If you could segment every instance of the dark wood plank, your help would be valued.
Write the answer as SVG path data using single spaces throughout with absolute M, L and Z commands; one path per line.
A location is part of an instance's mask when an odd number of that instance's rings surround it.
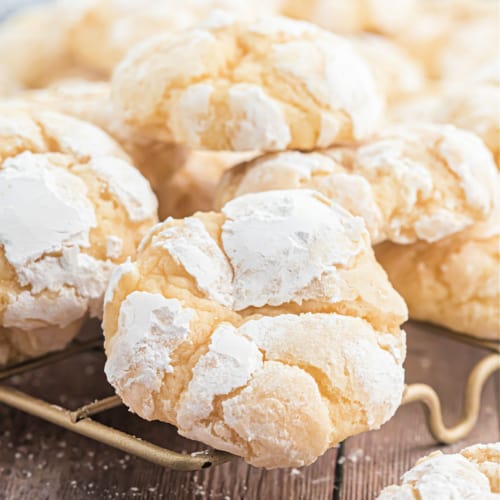
M 500 377 L 499 371 L 487 383 L 483 392 L 480 419 L 473 432 L 464 440 L 451 446 L 438 446 L 433 440 L 426 428 L 423 408 L 417 403 L 401 407 L 392 420 L 379 430 L 349 439 L 345 444 L 343 462 L 343 479 L 341 493 L 342 500 L 354 500 L 373 499 L 384 486 L 398 482 L 402 473 L 414 465 L 417 459 L 437 449 L 447 453 L 457 451 L 472 443 L 499 441 Z M 421 382 L 433 385 L 441 399 L 445 421 L 449 426 L 455 423 L 463 412 L 463 392 L 467 375 L 476 362 L 486 354 L 483 350 L 462 344 L 445 337 L 429 334 L 422 325 L 410 325 L 406 328 L 408 335 L 408 355 L 406 363 L 407 383 Z
M 250 499 L 275 498 L 324 500 L 332 498 L 335 478 L 336 449 L 331 450 L 309 468 L 277 471 L 268 471 L 249 467 L 239 459 L 220 467 L 192 473 L 172 472 L 69 432 L 20 412 L 0 405 L 0 498 L 5 500 L 38 499 L 130 498 L 153 499 Z M 14 387 L 24 390 L 37 397 L 43 397 L 54 403 L 73 409 L 97 397 L 103 397 L 112 393 L 102 373 L 104 358 L 100 353 L 89 353 L 25 375 L 12 378 Z M 121 407 L 101 415 L 98 420 L 173 449 L 189 452 L 202 449 L 202 445 L 180 438 L 172 427 L 163 424 L 144 422 Z

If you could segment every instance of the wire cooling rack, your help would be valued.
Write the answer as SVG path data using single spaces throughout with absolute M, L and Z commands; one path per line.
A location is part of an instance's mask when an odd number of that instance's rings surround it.
M 222 451 L 208 450 L 187 454 L 175 452 L 96 421 L 90 417 L 122 405 L 118 396 L 114 396 L 98 399 L 73 411 L 34 397 L 4 384 L 0 383 L 0 402 L 64 428 L 141 458 L 168 468 L 181 471 L 192 471 L 206 468 L 224 463 L 234 457 Z M 440 335 L 448 335 L 457 341 L 464 342 L 484 349 L 486 354 L 473 368 L 469 374 L 464 396 L 464 413 L 455 426 L 447 427 L 443 423 L 440 400 L 434 389 L 426 384 L 409 384 L 405 388 L 402 404 L 420 402 L 427 407 L 427 423 L 429 431 L 438 442 L 449 444 L 462 439 L 472 431 L 478 419 L 482 389 L 486 381 L 495 371 L 500 369 L 500 341 L 478 339 L 444 330 L 427 324 L 425 329 Z M 12 377 L 23 374 L 90 351 L 102 351 L 102 334 L 88 340 L 75 340 L 65 350 L 22 362 L 0 369 L 0 382 Z

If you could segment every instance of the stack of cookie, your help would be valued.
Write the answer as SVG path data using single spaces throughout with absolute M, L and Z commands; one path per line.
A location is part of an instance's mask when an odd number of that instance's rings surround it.
M 19 14 L 0 27 L 1 93 L 10 97 L 0 102 L 0 364 L 61 348 L 75 335 L 88 316 L 102 317 L 107 358 L 106 375 L 124 402 L 138 415 L 174 424 L 182 435 L 243 457 L 253 465 L 271 468 L 306 465 L 348 436 L 379 427 L 393 416 L 401 401 L 404 379 L 406 300 L 411 317 L 434 322 L 473 335 L 500 339 L 499 306 L 498 128 L 495 106 L 499 96 L 498 80 L 488 63 L 464 89 L 455 81 L 462 77 L 456 61 L 464 40 L 454 35 L 452 26 L 463 26 L 464 33 L 489 24 L 489 6 L 474 10 L 466 0 L 449 0 L 452 17 L 425 0 L 400 2 L 312 0 L 255 1 L 205 0 L 172 1 L 88 0 L 76 3 L 63 0 Z M 438 42 L 438 52 L 426 49 Z

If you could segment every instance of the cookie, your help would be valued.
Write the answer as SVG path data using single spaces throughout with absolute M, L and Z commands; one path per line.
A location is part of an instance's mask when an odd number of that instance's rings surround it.
M 134 254 L 141 237 L 156 220 L 157 203 L 148 183 L 128 161 L 126 155 L 112 139 L 92 125 L 52 112 L 29 112 L 3 107 L 0 114 L 0 364 L 62 348 L 76 333 L 86 316 L 101 316 L 103 295 L 111 272 L 115 266 Z
M 310 24 L 283 18 L 269 17 L 253 23 L 238 23 L 226 17 L 213 19 L 203 28 L 189 30 L 172 37 L 167 35 L 154 37 L 131 51 L 115 72 L 112 85 L 115 102 L 129 124 L 148 134 L 166 141 L 183 143 L 195 149 L 242 151 L 262 151 L 326 147 L 338 142 L 362 139 L 375 130 L 381 117 L 382 101 L 369 68 L 347 40 Z
M 110 75 L 115 67 L 133 46 L 155 34 L 172 33 L 192 27 L 204 19 L 215 10 L 227 11 L 243 19 L 249 19 L 260 15 L 276 13 L 271 1 L 257 0 L 250 2 L 246 0 L 185 0 L 181 2 L 174 0 L 80 0 L 76 6 L 74 0 L 66 0 L 66 12 L 64 18 L 69 27 L 69 51 L 80 64 L 98 71 L 105 75 Z
M 491 154 L 478 137 L 449 125 L 413 125 L 407 124 L 387 129 L 357 148 L 335 148 L 313 153 L 287 152 L 264 156 L 230 170 L 224 176 L 216 192 L 215 207 L 220 207 L 229 200 L 246 193 L 280 189 L 302 188 L 315 189 L 353 213 L 364 218 L 374 244 L 388 240 L 396 243 L 407 244 L 418 240 L 433 242 L 460 231 L 489 215 L 498 192 L 494 189 L 497 173 Z
M 401 477 L 402 484 L 390 486 L 384 489 L 376 500 L 408 500 L 416 498 L 423 500 L 431 500 L 440 498 L 463 498 L 492 499 L 497 498 L 500 491 L 499 483 L 500 473 L 500 442 L 490 444 L 481 444 L 469 447 L 456 454 L 444 454 L 439 451 L 434 452 L 418 461 L 416 465 Z
M 392 283 L 406 301 L 412 318 L 437 324 L 456 331 L 477 337 L 500 340 L 500 212 L 498 208 L 487 221 L 475 225 L 467 230 L 432 244 L 421 242 L 411 245 L 403 246 L 385 243 L 375 248 L 377 258 L 387 272 Z
M 392 120 L 396 122 L 405 121 L 409 122 L 424 121 L 431 121 L 437 123 L 450 123 L 475 133 L 482 139 L 489 148 L 495 158 L 498 167 L 500 168 L 500 86 L 486 83 L 470 83 L 457 85 L 445 85 L 439 88 L 433 93 L 404 101 L 399 105 L 394 107 L 391 111 Z
M 406 307 L 375 260 L 363 221 L 315 192 L 304 190 L 289 190 L 246 195 L 227 203 L 220 212 L 200 213 L 182 220 L 170 219 L 154 227 L 141 244 L 137 260 L 120 266 L 113 274 L 105 296 L 104 328 L 107 359 L 105 370 L 108 379 L 129 409 L 147 420 L 159 420 L 176 425 L 182 435 L 243 457 L 250 464 L 270 468 L 306 465 L 347 436 L 378 427 L 391 417 L 400 403 L 403 387 L 404 332 L 399 329 L 406 316 Z
M 102 129 L 115 139 L 128 154 L 134 164 L 149 181 L 154 191 L 159 195 L 164 183 L 187 161 L 188 149 L 180 145 L 170 144 L 143 137 L 133 129 L 125 124 L 120 115 L 113 107 L 111 101 L 109 84 L 102 82 L 93 82 L 81 80 L 69 80 L 42 90 L 26 92 L 16 97 L 14 106 L 24 106 L 29 109 L 38 108 L 44 110 L 54 110 L 94 124 Z
M 325 28 L 338 33 L 350 34 L 367 31 L 389 34 L 399 31 L 411 21 L 416 4 L 416 0 L 402 0 L 395 2 L 388 0 L 284 0 L 282 9 L 282 13 L 287 16 L 312 22 Z

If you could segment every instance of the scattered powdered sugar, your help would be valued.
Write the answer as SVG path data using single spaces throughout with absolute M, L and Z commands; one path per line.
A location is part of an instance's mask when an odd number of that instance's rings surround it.
M 357 463 L 359 460 L 363 458 L 364 454 L 364 453 L 363 449 L 359 448 L 350 452 L 347 456 L 347 460 L 348 460 L 353 463 Z

